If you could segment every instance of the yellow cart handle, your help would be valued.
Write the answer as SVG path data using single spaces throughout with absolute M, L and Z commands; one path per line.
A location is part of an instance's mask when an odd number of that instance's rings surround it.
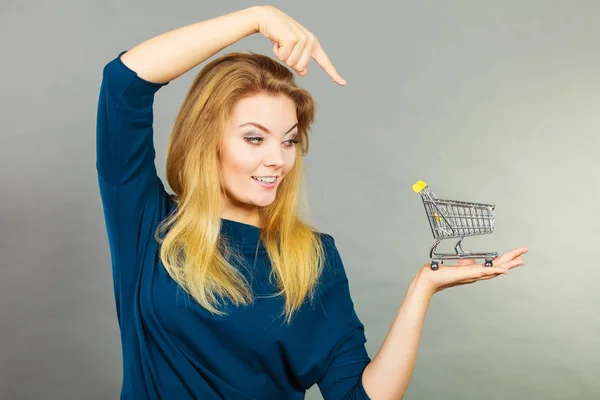
M 413 189 L 416 193 L 420 193 L 427 185 L 424 181 L 419 180 L 413 185 Z

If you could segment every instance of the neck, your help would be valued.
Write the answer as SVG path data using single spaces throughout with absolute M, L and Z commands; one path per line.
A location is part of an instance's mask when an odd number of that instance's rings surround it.
M 225 212 L 225 211 L 221 213 L 220 218 L 226 219 L 246 224 L 255 226 L 261 228 L 262 226 L 260 219 L 260 217 L 257 212 L 252 214 L 241 212 Z

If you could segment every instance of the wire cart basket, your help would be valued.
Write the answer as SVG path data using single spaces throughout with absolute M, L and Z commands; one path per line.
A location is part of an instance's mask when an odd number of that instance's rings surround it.
M 433 235 L 436 240 L 430 251 L 431 265 L 431 270 L 437 270 L 444 260 L 470 258 L 485 258 L 485 267 L 492 267 L 494 258 L 498 256 L 497 252 L 486 253 L 463 250 L 461 243 L 465 237 L 491 234 L 494 230 L 494 215 L 495 205 L 450 200 L 438 199 L 428 185 L 422 181 L 417 181 L 413 186 L 413 190 L 421 195 Z M 455 246 L 455 253 L 436 253 L 436 249 L 442 239 L 453 239 L 454 237 L 459 239 Z

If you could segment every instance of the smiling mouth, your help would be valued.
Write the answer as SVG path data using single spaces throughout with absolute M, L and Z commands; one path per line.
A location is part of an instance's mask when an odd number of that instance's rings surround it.
M 267 181 L 265 180 L 261 180 L 254 176 L 252 176 L 253 179 L 259 182 L 270 184 L 272 184 L 277 182 L 279 178 L 279 176 L 272 177 L 275 178 L 271 181 L 272 180 Z

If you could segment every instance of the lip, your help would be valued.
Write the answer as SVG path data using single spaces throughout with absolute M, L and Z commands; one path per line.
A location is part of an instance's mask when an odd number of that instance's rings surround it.
M 269 188 L 268 189 L 276 187 L 279 179 L 279 176 L 275 176 L 275 180 L 273 183 L 269 183 L 261 182 L 257 180 L 252 177 L 251 178 L 254 182 L 265 188 Z

